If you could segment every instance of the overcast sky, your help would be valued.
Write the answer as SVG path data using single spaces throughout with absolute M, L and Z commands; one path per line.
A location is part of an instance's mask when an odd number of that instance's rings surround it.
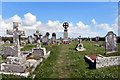
M 22 30 L 26 31 L 26 36 L 31 35 L 37 30 L 39 30 L 41 31 L 43 35 L 47 32 L 49 32 L 51 35 L 54 31 L 56 33 L 57 37 L 63 37 L 63 31 L 62 23 L 66 21 L 70 24 L 69 25 L 68 31 L 69 37 L 77 37 L 80 35 L 83 37 L 92 37 L 99 36 L 104 37 L 107 33 L 108 31 L 112 31 L 117 34 L 118 34 L 118 24 L 117 26 L 118 20 L 118 3 L 116 2 L 75 2 L 52 2 L 44 2 L 46 3 L 40 2 L 3 2 L 2 5 L 2 15 L 0 15 L 0 30 L 1 28 L 0 35 L 3 36 L 7 36 L 6 33 L 6 29 L 12 29 L 12 22 L 21 22 L 22 24 L 20 28 L 20 30 Z

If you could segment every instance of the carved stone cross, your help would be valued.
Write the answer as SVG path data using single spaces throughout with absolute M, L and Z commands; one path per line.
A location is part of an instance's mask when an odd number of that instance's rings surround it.
M 19 55 L 17 56 L 20 56 L 20 47 L 19 40 L 19 36 L 25 36 L 25 32 L 23 31 L 18 30 L 18 28 L 20 25 L 21 24 L 17 22 L 13 22 L 13 30 L 7 30 L 7 34 L 12 35 L 13 35 L 13 41 L 15 53 Z
M 65 23 L 64 21 L 63 26 L 65 29 L 66 31 L 67 29 L 69 26 L 69 25 L 66 21 Z

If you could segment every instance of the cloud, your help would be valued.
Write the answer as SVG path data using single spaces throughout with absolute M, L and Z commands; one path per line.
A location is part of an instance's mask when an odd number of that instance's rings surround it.
M 55 32 L 58 38 L 59 37 L 63 37 L 63 35 L 64 29 L 62 25 L 64 23 L 60 23 L 60 21 L 56 20 L 57 21 L 48 20 L 48 22 L 44 24 L 40 21 L 38 21 L 36 20 L 36 16 L 30 13 L 27 13 L 25 14 L 23 19 L 17 15 L 17 14 L 10 18 L 5 20 L 2 19 L 2 16 L 0 16 L 0 31 L 1 29 L 0 34 L 2 35 L 6 35 L 6 29 L 13 29 L 13 22 L 19 22 L 21 23 L 21 27 L 19 29 L 26 31 L 26 36 L 33 35 L 33 34 L 36 30 L 40 30 L 43 36 L 44 36 L 46 32 L 49 32 L 50 33 L 50 37 L 52 33 Z M 97 36 L 101 34 L 101 32 L 94 31 L 92 30 L 90 25 L 87 25 L 82 22 L 82 21 L 78 21 L 80 22 L 77 22 L 74 26 L 73 23 L 70 22 L 69 24 L 68 33 L 69 37 L 78 37 L 80 34 L 82 37 L 93 36 Z M 116 23 L 111 25 L 111 26 L 108 24 L 97 24 L 95 19 L 92 19 L 92 23 L 96 26 L 97 29 L 102 29 L 104 31 L 114 30 L 118 27 L 117 24 L 118 23 L 116 18 L 115 22 Z
M 34 25 L 35 23 L 36 25 L 36 16 L 35 16 L 30 13 L 28 13 L 24 15 L 23 25 L 30 26 Z
M 111 31 L 112 31 L 116 32 L 118 29 L 118 23 L 117 25 L 118 21 L 118 16 L 115 20 L 115 23 L 110 25 L 105 23 L 103 24 L 97 24 L 95 20 L 96 19 L 92 19 L 92 22 L 97 29 L 102 29 L 104 31 L 108 31 L 106 32 Z
M 80 20 L 77 24 L 76 22 L 77 27 L 79 27 L 81 29 L 88 29 L 89 27 L 90 26 L 83 24 Z
M 95 19 L 92 19 L 92 22 L 95 26 L 96 24 L 96 23 Z

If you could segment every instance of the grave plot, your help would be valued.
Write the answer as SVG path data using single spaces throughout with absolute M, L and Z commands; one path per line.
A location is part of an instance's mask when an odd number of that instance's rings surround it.
M 29 74 L 34 71 L 38 64 L 43 61 L 43 57 L 46 58 L 49 56 L 50 52 L 49 50 L 49 54 L 46 52 L 44 51 L 46 51 L 45 48 L 41 48 L 40 40 L 39 36 L 42 36 L 39 33 L 41 32 L 37 31 L 36 30 L 37 42 L 37 47 L 38 48 L 33 49 L 33 52 L 31 52 L 33 56 L 31 59 L 31 57 L 26 57 L 30 55 L 27 53 L 31 53 L 28 51 L 23 51 L 21 52 L 20 50 L 19 37 L 20 39 L 19 35 L 25 35 L 25 32 L 24 31 L 20 31 L 19 32 L 18 27 L 20 27 L 20 23 L 14 22 L 13 23 L 13 31 L 8 31 L 7 29 L 7 33 L 13 34 L 13 42 L 14 46 L 10 47 L 3 47 L 2 54 L 5 55 L 6 59 L 4 63 L 1 64 L 1 67 L 0 74 L 5 74 L 14 75 L 28 77 Z M 44 53 L 40 53 L 40 51 L 39 51 L 36 53 L 35 53 L 36 51 L 34 50 L 38 49 L 37 50 L 42 50 L 43 52 Z M 38 54 L 36 58 L 33 54 Z M 45 55 L 41 57 L 40 55 L 42 54 Z M 26 55 L 23 55 L 23 53 L 26 53 Z
M 104 67 L 115 66 L 120 65 L 119 60 L 120 56 L 115 56 L 105 57 L 101 55 L 97 54 L 99 55 L 89 55 L 84 57 L 85 61 L 89 63 L 87 64 L 91 65 L 89 66 L 97 69 L 98 68 Z M 111 31 L 109 32 L 108 33 L 105 37 L 105 44 L 104 42 L 105 48 L 105 52 L 106 50 L 105 55 L 109 54 L 113 54 L 117 53 L 117 42 L 116 35 Z

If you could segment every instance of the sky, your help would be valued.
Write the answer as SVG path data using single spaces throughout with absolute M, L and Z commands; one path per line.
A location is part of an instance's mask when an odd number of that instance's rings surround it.
M 51 36 L 53 32 L 55 32 L 57 36 L 57 38 L 59 37 L 63 37 L 64 28 L 62 26 L 63 23 L 67 21 L 69 24 L 68 33 L 69 37 L 74 38 L 78 37 L 80 35 L 83 37 L 94 37 L 98 36 L 103 37 L 109 32 L 107 31 L 113 31 L 117 36 L 118 34 L 118 3 L 116 2 L 2 2 L 2 13 L 0 16 L 0 36 L 8 36 L 6 33 L 6 29 L 12 29 L 13 25 L 12 23 L 15 22 L 19 22 L 21 23 L 21 27 L 18 29 L 26 31 L 26 36 L 33 35 L 33 33 L 37 30 L 39 30 L 44 36 L 46 32 L 49 32 Z

